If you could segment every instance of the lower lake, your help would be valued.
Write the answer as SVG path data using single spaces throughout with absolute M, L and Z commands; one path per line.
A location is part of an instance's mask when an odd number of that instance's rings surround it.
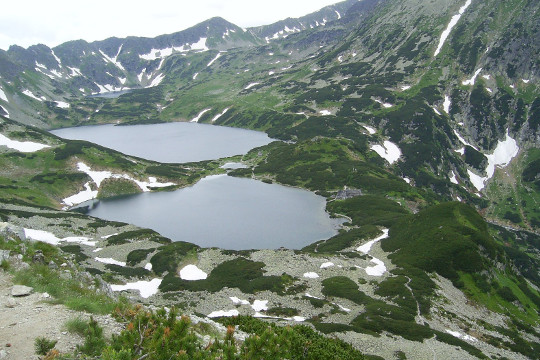
M 190 242 L 203 247 L 216 247 L 235 250 L 256 249 L 275 249 L 281 247 L 292 249 L 298 249 L 316 241 L 334 236 L 342 221 L 338 219 L 331 219 L 325 211 L 326 200 L 309 191 L 272 184 L 267 184 L 256 180 L 219 175 L 205 178 L 193 186 L 170 192 L 146 193 L 106 200 L 97 201 L 89 207 L 87 214 L 104 219 L 125 222 L 152 229 L 173 240 Z

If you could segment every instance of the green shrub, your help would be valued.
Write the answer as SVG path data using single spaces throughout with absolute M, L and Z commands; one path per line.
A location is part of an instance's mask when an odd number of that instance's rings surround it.
M 65 322 L 64 327 L 69 333 L 76 334 L 82 337 L 84 336 L 87 331 L 89 326 L 88 322 L 81 318 L 82 317 L 78 317 L 69 320 Z
M 103 350 L 106 344 L 103 334 L 103 330 L 95 320 L 91 317 L 88 323 L 88 327 L 86 329 L 84 333 L 84 343 L 77 346 L 77 350 L 82 353 L 86 355 L 93 356 L 99 356 Z
M 35 353 L 38 355 L 45 355 L 56 346 L 57 340 L 50 340 L 44 337 L 39 337 L 35 339 L 34 344 Z
M 148 249 L 137 249 L 130 252 L 127 257 L 127 265 L 132 266 L 134 266 L 144 260 L 145 260 L 148 255 L 156 250 L 156 248 L 152 248 Z

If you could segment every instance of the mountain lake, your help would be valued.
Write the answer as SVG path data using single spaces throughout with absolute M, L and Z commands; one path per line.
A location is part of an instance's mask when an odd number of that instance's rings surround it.
M 343 220 L 330 218 L 325 209 L 326 202 L 324 198 L 309 191 L 275 184 L 267 184 L 256 180 L 220 175 L 206 177 L 192 186 L 170 192 L 145 193 L 102 200 L 95 200 L 79 205 L 89 215 L 109 220 L 125 222 L 152 229 L 175 241 L 187 241 L 203 247 L 216 247 L 233 250 L 290 248 L 298 249 L 316 241 L 334 236 Z M 120 151 L 127 154 L 155 161 L 179 163 L 214 159 L 247 153 L 252 148 L 274 141 L 263 132 L 193 123 L 168 123 L 166 124 L 122 126 L 102 125 L 55 130 L 51 133 L 64 138 L 85 140 Z

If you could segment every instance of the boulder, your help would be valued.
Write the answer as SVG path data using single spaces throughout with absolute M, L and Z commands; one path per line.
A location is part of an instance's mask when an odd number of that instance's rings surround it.
M 11 294 L 14 297 L 21 297 L 30 295 L 33 291 L 33 288 L 31 287 L 26 286 L 22 285 L 15 285 L 12 287 Z

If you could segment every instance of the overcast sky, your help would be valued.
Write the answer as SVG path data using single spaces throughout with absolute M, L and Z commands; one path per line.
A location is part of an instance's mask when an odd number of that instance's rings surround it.
M 0 12 L 0 48 L 6 50 L 10 45 L 15 44 L 25 47 L 40 43 L 53 47 L 70 40 L 83 39 L 89 41 L 102 40 L 112 36 L 125 37 L 130 35 L 150 37 L 180 31 L 215 16 L 220 16 L 241 27 L 248 27 L 269 24 L 287 17 L 298 17 L 315 11 L 323 7 L 341 1 L 339 0 L 168 0 L 34 0 L 10 0 L 3 2 Z

